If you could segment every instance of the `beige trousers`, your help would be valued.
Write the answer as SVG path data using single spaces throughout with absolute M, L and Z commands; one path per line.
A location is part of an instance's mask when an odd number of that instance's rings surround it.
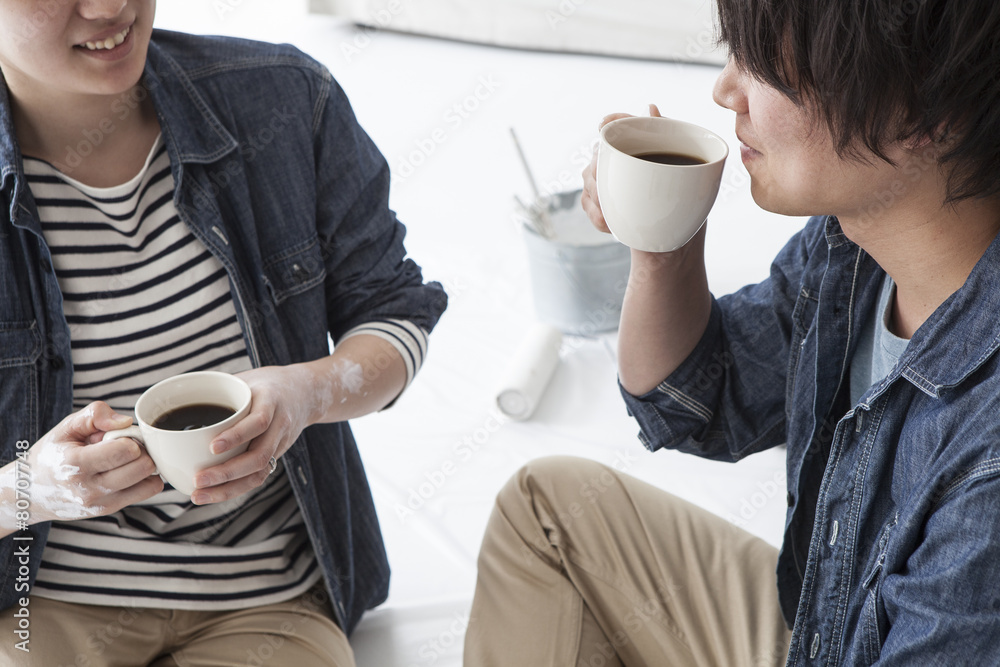
M 769 667 L 784 664 L 791 637 L 779 610 L 775 571 L 778 551 L 767 543 L 708 512 L 645 483 L 589 460 L 554 457 L 531 462 L 517 473 L 500 492 L 480 551 L 478 580 L 465 645 L 466 667 L 605 667 L 630 666 Z
M 286 602 L 238 611 L 179 611 L 70 604 L 33 596 L 30 601 L 30 653 L 16 649 L 11 610 L 0 615 L 0 664 L 37 667 L 354 667 L 353 653 L 341 629 L 331 620 L 327 593 L 319 585 L 298 598 Z

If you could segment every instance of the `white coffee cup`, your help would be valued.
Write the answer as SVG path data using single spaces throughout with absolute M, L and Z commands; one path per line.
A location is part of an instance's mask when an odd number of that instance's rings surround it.
M 601 130 L 597 169 L 597 186 L 600 205 L 611 233 L 623 244 L 632 248 L 652 252 L 670 252 L 686 244 L 704 224 L 717 196 L 725 163 L 729 150 L 725 141 L 714 133 L 691 123 L 660 117 L 629 117 L 609 122 Z M 687 165 L 659 164 L 635 156 L 649 153 L 671 153 L 687 155 L 703 160 L 704 164 Z
M 161 477 L 176 489 L 186 495 L 191 495 L 195 489 L 194 478 L 199 471 L 219 464 L 245 451 L 247 443 L 218 455 L 211 453 L 210 446 L 213 439 L 245 417 L 251 409 L 251 390 L 244 380 L 232 375 L 213 371 L 200 371 L 170 377 L 152 386 L 141 395 L 135 406 L 136 424 L 127 428 L 106 433 L 104 441 L 121 437 L 130 437 L 143 444 L 155 464 Z M 233 410 L 234 414 L 214 424 L 189 430 L 167 430 L 152 426 L 160 417 L 179 408 L 200 404 L 207 404 L 223 406 Z

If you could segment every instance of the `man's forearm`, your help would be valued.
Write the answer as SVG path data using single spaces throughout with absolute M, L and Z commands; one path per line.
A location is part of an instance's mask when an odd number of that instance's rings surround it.
M 684 247 L 672 253 L 657 254 L 632 251 L 632 266 L 623 306 L 619 335 L 619 378 L 625 390 L 634 395 L 642 395 L 653 389 L 685 360 L 703 335 L 711 312 L 711 297 L 708 289 L 704 258 L 705 227 Z

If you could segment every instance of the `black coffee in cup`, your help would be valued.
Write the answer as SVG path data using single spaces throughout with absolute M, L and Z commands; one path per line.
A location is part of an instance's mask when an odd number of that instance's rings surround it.
M 227 406 L 204 403 L 181 406 L 169 411 L 158 417 L 152 424 L 154 428 L 171 431 L 186 431 L 203 428 L 216 424 L 234 415 L 236 411 Z
M 706 164 L 706 160 L 699 157 L 681 153 L 667 152 L 652 152 L 633 155 L 636 157 L 651 162 L 669 165 L 688 166 Z

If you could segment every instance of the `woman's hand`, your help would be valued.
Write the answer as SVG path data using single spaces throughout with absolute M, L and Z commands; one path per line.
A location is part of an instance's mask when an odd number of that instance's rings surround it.
M 596 147 L 590 164 L 583 171 L 584 186 L 581 200 L 581 204 L 595 228 L 604 233 L 610 233 L 599 202 L 597 186 L 597 159 L 598 151 Z M 610 122 L 623 118 L 631 117 L 630 114 L 616 113 L 604 117 L 599 126 L 599 130 Z M 661 115 L 656 105 L 649 104 L 650 116 L 657 117 Z
M 223 453 L 246 442 L 250 443 L 247 451 L 222 464 L 200 472 L 195 478 L 196 491 L 191 498 L 195 504 L 217 503 L 236 497 L 262 485 L 271 472 L 271 458 L 278 459 L 289 449 L 305 428 L 311 424 L 316 408 L 316 393 L 308 373 L 303 365 L 264 367 L 238 374 L 251 388 L 252 401 L 250 413 L 235 425 L 214 439 L 211 446 L 214 454 Z
M 143 448 L 131 438 L 119 438 L 102 442 L 104 432 L 128 427 L 131 423 L 130 417 L 116 414 L 106 403 L 96 402 L 68 416 L 27 450 L 27 465 L 12 462 L 0 470 L 3 507 L 0 513 L 0 535 L 10 534 L 17 528 L 13 513 L 18 499 L 26 499 L 29 503 L 29 525 L 52 520 L 68 521 L 108 515 L 134 503 L 147 499 L 162 491 L 164 485 L 156 473 L 155 464 Z M 15 487 L 15 481 L 28 479 L 27 487 Z M 19 489 L 23 495 L 16 494 L 14 489 Z
M 219 503 L 234 498 L 262 485 L 272 471 L 271 458 L 277 460 L 288 451 L 305 428 L 313 424 L 343 421 L 371 413 L 384 407 L 400 393 L 406 381 L 405 365 L 398 351 L 388 342 L 372 335 L 356 335 L 339 342 L 333 355 L 305 363 L 258 368 L 238 375 L 250 385 L 252 396 L 251 411 L 245 418 L 213 440 L 212 451 L 219 454 L 249 441 L 248 450 L 221 464 L 200 472 L 195 478 L 196 489 L 191 501 L 197 504 Z

